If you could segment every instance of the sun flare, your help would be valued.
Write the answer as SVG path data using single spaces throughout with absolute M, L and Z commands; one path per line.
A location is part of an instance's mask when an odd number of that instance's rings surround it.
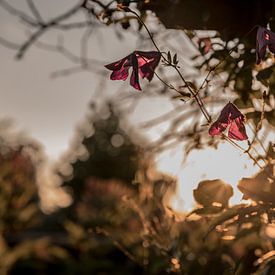
M 231 204 L 235 204 L 240 202 L 242 195 L 237 186 L 239 180 L 244 177 L 249 177 L 255 174 L 259 170 L 245 154 L 240 152 L 227 143 L 223 143 L 219 145 L 217 150 L 213 148 L 209 148 L 202 150 L 195 150 L 190 153 L 185 163 L 182 161 L 183 151 L 180 145 L 171 152 L 165 152 L 158 158 L 157 162 L 158 168 L 162 171 L 174 176 L 177 177 L 178 181 L 177 190 L 170 200 L 171 207 L 176 211 L 181 212 L 190 211 L 195 206 L 195 202 L 193 198 L 193 191 L 201 180 L 220 179 L 229 184 L 233 187 L 234 194 L 230 201 Z

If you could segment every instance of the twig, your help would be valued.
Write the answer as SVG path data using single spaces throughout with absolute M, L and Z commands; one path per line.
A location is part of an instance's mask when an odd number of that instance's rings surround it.
M 20 47 L 16 55 L 17 60 L 18 59 L 21 59 L 24 55 L 27 50 L 46 30 L 46 27 L 40 27 L 38 31 L 32 34 L 28 40 L 22 45 Z
M 41 16 L 39 11 L 36 7 L 33 1 L 31 0 L 26 0 L 29 7 L 31 11 L 37 20 L 38 22 L 42 24 L 44 20 L 43 20 L 42 16 Z
M 212 120 L 208 112 L 205 107 L 203 102 L 201 98 L 198 96 L 196 94 L 189 85 L 178 68 L 177 65 L 172 64 L 165 56 L 163 53 L 159 48 L 154 40 L 154 39 L 150 31 L 146 25 L 140 17 L 136 12 L 127 7 L 126 6 L 125 11 L 126 11 L 134 14 L 142 25 L 143 25 L 147 32 L 153 44 L 162 57 L 165 61 L 167 63 L 174 68 L 187 88 L 196 101 L 202 113 L 206 119 L 208 123 L 211 123 Z M 170 86 L 169 84 L 168 87 Z
M 20 47 L 20 45 L 13 42 L 9 41 L 4 38 L 0 37 L 0 44 L 5 47 L 12 50 L 18 50 Z
M 4 0 L 0 0 L 0 6 L 6 10 L 8 12 L 13 15 L 18 17 L 24 22 L 34 27 L 38 27 L 39 25 L 38 23 L 33 20 L 30 16 L 20 10 L 19 10 L 15 8 L 7 2 Z
M 86 2 L 86 0 L 83 0 L 63 14 L 60 15 L 46 23 L 42 24 L 39 24 L 39 27 L 37 31 L 33 33 L 27 41 L 21 46 L 16 55 L 17 58 L 20 59 L 22 58 L 29 47 L 44 33 L 51 27 L 58 24 L 59 22 L 64 20 L 76 13 L 81 9 Z

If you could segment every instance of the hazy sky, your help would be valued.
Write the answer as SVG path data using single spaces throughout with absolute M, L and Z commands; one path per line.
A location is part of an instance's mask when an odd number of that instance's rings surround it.
M 22 60 L 15 60 L 15 51 L 0 47 L 1 64 L 0 69 L 0 95 L 2 99 L 0 103 L 0 116 L 14 118 L 18 126 L 28 132 L 45 146 L 45 150 L 51 158 L 57 158 L 62 151 L 67 147 L 68 139 L 73 136 L 73 132 L 78 122 L 82 121 L 91 101 L 96 101 L 108 97 L 116 97 L 117 90 L 124 85 L 120 82 L 110 82 L 109 77 L 110 72 L 104 69 L 103 64 L 107 64 L 124 56 L 135 49 L 137 38 L 129 32 L 123 32 L 124 40 L 119 40 L 113 28 L 104 26 L 92 32 L 88 44 L 88 53 L 90 58 L 95 58 L 103 61 L 101 70 L 107 74 L 103 78 L 93 73 L 84 71 L 64 77 L 51 78 L 53 72 L 75 66 L 72 62 L 57 53 L 45 51 L 35 46 L 31 47 Z M 15 17 L 0 9 L 0 36 L 12 41 L 20 43 L 26 39 L 26 27 Z M 77 56 L 80 51 L 80 41 L 83 31 L 77 30 L 64 32 L 51 30 L 39 39 L 44 43 L 55 45 L 62 34 L 66 47 Z M 65 7 L 69 8 L 76 1 L 61 0 L 57 1 L 35 1 L 42 12 L 44 18 L 52 17 Z M 141 110 L 133 114 L 137 119 L 141 114 L 145 114 L 142 119 L 148 119 L 152 116 L 159 114 L 165 104 L 165 100 L 158 100 L 153 104 L 144 103 Z M 24 1 L 10 1 L 15 7 L 28 11 Z M 107 88 L 95 94 L 95 89 L 102 78 Z M 83 19 L 80 13 L 78 18 L 74 18 L 74 21 Z M 130 93 L 135 93 L 134 89 L 129 89 Z M 127 87 L 127 82 L 123 87 Z
M 23 60 L 17 61 L 14 57 L 17 52 L 0 46 L 0 56 L 1 60 L 0 73 L 0 118 L 8 117 L 14 119 L 18 128 L 26 131 L 31 136 L 41 142 L 49 159 L 57 159 L 60 154 L 65 151 L 74 134 L 75 127 L 84 117 L 91 100 L 99 100 L 99 97 L 109 97 L 114 95 L 122 84 L 121 82 L 110 82 L 108 75 L 104 76 L 107 89 L 94 93 L 101 78 L 90 72 L 76 73 L 65 77 L 51 78 L 52 72 L 63 69 L 72 67 L 72 63 L 58 53 L 44 51 L 34 46 L 29 50 Z M 165 153 L 159 159 L 159 168 L 179 177 L 179 185 L 177 198 L 174 202 L 175 207 L 180 208 L 184 200 L 184 208 L 190 208 L 192 204 L 192 190 L 201 178 L 217 178 L 222 177 L 234 185 L 241 176 L 249 175 L 257 170 L 251 167 L 244 172 L 244 167 L 247 163 L 247 159 L 229 145 L 223 145 L 220 151 L 209 150 L 202 153 L 193 152 L 185 167 L 182 167 L 182 151 L 180 147 Z M 118 59 L 124 56 L 135 49 L 137 39 L 133 34 L 124 32 L 124 40 L 119 40 L 114 28 L 102 27 L 91 34 L 88 44 L 89 56 L 104 61 L 105 64 Z M 12 41 L 20 43 L 26 39 L 26 27 L 22 25 L 18 19 L 0 9 L 0 36 Z M 144 100 L 130 117 L 131 122 L 137 123 L 157 116 L 165 110 L 170 110 L 174 107 L 163 99 Z M 66 6 L 74 5 L 75 1 L 71 0 L 52 0 L 44 1 L 35 0 L 44 18 L 52 17 Z M 78 54 L 80 50 L 79 43 L 82 32 L 76 30 L 64 33 L 64 44 L 73 52 Z M 53 30 L 42 36 L 40 40 L 45 43 L 55 45 L 60 36 L 61 32 Z M 25 1 L 8 1 L 19 9 L 28 10 Z M 164 131 L 160 126 L 152 132 L 144 133 L 149 137 L 154 137 Z M 185 47 L 185 55 L 189 53 L 189 47 Z M 126 92 L 136 92 L 129 88 Z M 183 35 L 179 30 L 177 36 Z M 211 157 L 215 154 L 215 159 Z

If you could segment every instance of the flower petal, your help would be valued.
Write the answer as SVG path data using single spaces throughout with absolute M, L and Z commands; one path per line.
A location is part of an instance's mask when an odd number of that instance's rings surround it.
M 110 77 L 111 80 L 126 80 L 128 76 L 128 73 L 130 64 L 129 60 L 130 56 L 129 54 L 128 56 L 120 60 L 104 66 L 106 67 L 106 68 L 113 71 Z
M 225 110 L 226 113 L 229 114 L 229 120 L 231 121 L 239 117 L 243 119 L 241 120 L 244 120 L 244 116 L 239 110 L 233 103 L 229 102 L 225 107 L 223 110 Z
M 237 119 L 241 121 L 242 123 L 244 120 L 244 116 L 235 105 L 230 102 L 225 105 L 225 106 L 222 110 L 219 117 L 218 118 L 211 126 L 209 129 L 209 133 L 211 136 L 220 135 L 227 127 L 229 125 Z
M 138 72 L 135 72 L 134 69 L 131 75 L 130 82 L 130 84 L 131 86 L 138 90 L 142 90 L 141 89 L 139 82 Z
M 268 36 L 269 34 L 269 39 L 268 46 L 269 50 L 274 54 L 275 54 L 275 33 L 269 30 L 267 30 Z
M 227 122 L 221 122 L 217 120 L 217 121 L 213 123 L 209 129 L 209 135 L 213 136 L 222 134 L 222 133 L 227 127 L 229 123 Z
M 128 75 L 129 67 L 122 67 L 121 69 L 117 71 L 113 71 L 110 77 L 111 80 L 121 80 L 125 81 L 127 79 Z
M 106 68 L 110 70 L 120 70 L 122 66 L 125 62 L 127 60 L 129 60 L 130 56 L 130 55 L 127 56 L 115 62 L 105 65 Z
M 142 90 L 141 89 L 139 82 L 139 75 L 138 60 L 135 54 L 132 54 L 130 60 L 130 64 L 132 65 L 133 69 L 130 80 L 130 85 L 136 89 L 138 90 Z
M 139 73 L 142 78 L 146 78 L 150 81 L 151 81 L 154 75 L 154 72 L 159 63 L 159 62 L 161 58 L 161 54 L 157 51 L 145 52 L 141 51 L 137 51 L 135 52 L 138 60 Z
M 228 133 L 228 137 L 237 140 L 247 140 L 248 138 L 247 136 L 245 127 L 243 123 L 243 119 L 240 117 L 237 118 L 231 122 Z
M 265 28 L 261 27 L 259 27 L 257 32 L 256 43 L 256 63 L 259 64 L 261 62 L 265 55 L 267 46 L 272 53 L 275 53 L 275 33 Z

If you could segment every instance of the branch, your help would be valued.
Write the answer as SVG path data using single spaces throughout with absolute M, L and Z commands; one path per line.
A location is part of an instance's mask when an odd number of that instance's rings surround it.
M 58 16 L 47 23 L 43 24 L 38 24 L 35 26 L 39 25 L 39 29 L 31 35 L 29 39 L 21 46 L 16 55 L 16 58 L 21 59 L 24 55 L 28 48 L 47 30 L 51 27 L 58 24 L 59 22 L 64 20 L 68 18 L 79 11 L 83 6 L 86 2 L 86 0 L 83 0 L 80 2 L 72 8 L 63 14 Z
M 29 7 L 31 11 L 39 23 L 43 23 L 44 19 L 43 21 L 42 15 L 41 17 L 39 10 L 36 7 L 32 0 L 26 0 Z
M 22 45 L 20 47 L 16 55 L 17 60 L 18 59 L 21 59 L 24 55 L 27 50 L 46 30 L 46 27 L 40 27 L 38 31 L 32 34 L 26 42 Z
M 11 14 L 20 18 L 21 20 L 34 27 L 36 27 L 40 24 L 36 22 L 29 16 L 29 15 L 25 13 L 20 10 L 17 9 L 12 6 L 7 2 L 4 0 L 0 0 L 0 6 L 5 9 L 5 10 Z
M 20 47 L 20 45 L 7 40 L 4 38 L 0 37 L 0 44 L 5 47 L 13 50 L 18 50 Z

